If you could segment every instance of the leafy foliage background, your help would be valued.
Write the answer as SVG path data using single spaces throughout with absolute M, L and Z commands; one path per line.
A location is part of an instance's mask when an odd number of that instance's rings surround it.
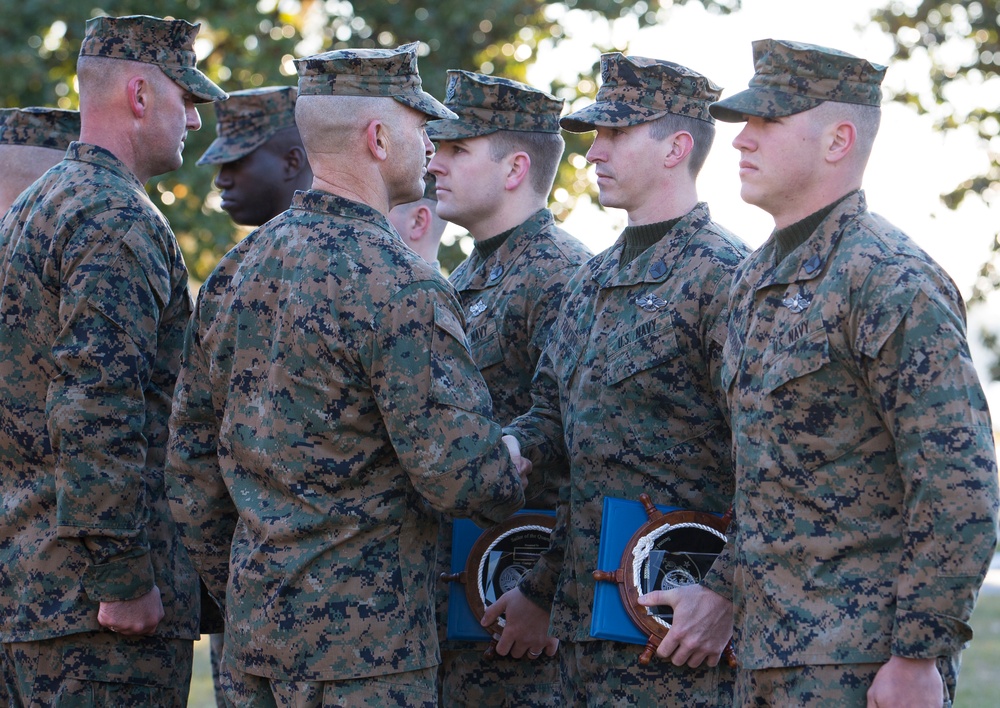
M 101 15 L 147 14 L 202 23 L 197 46 L 201 69 L 228 91 L 267 85 L 294 85 L 297 79 L 292 59 L 348 46 L 389 47 L 412 41 L 421 41 L 420 71 L 426 91 L 443 98 L 447 68 L 459 68 L 523 80 L 541 42 L 558 41 L 564 31 L 559 19 L 572 10 L 613 18 L 632 16 L 642 27 L 656 22 L 671 6 L 685 4 L 688 0 L 571 0 L 555 3 L 526 0 L 360 0 L 354 3 L 336 0 L 117 0 L 0 0 L 0 104 L 6 107 L 42 105 L 76 108 L 75 62 L 87 19 Z M 204 128 L 188 136 L 183 168 L 150 181 L 147 189 L 173 225 L 194 280 L 203 280 L 226 251 L 248 232 L 234 225 L 220 208 L 213 190 L 214 169 L 194 165 L 215 135 L 215 116 L 211 106 L 200 109 Z M 565 218 L 581 193 L 591 188 L 574 167 L 563 163 L 556 184 L 569 196 L 551 205 L 558 219 Z M 542 87 L 570 101 L 596 93 L 598 66 L 585 67 L 574 84 Z M 740 0 L 692 0 L 717 13 L 739 10 Z M 442 265 L 450 270 L 464 257 L 457 246 L 441 249 Z M 585 152 L 587 137 L 567 134 L 568 151 Z

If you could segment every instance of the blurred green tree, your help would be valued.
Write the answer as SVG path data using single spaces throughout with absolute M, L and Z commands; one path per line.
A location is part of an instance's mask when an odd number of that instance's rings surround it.
M 997 89 L 1000 84 L 1000 1 L 964 0 L 960 2 L 923 1 L 919 2 L 890 2 L 872 16 L 892 38 L 894 45 L 892 60 L 928 67 L 929 87 L 924 92 L 912 87 L 898 91 L 889 98 L 909 106 L 919 113 L 933 115 L 936 129 L 947 132 L 964 126 L 975 130 L 982 141 L 989 160 L 988 168 L 981 174 L 970 176 L 941 197 L 944 204 L 955 210 L 967 197 L 980 198 L 988 203 L 1000 196 L 1000 106 Z M 1000 290 L 1000 232 L 993 240 L 991 255 L 981 268 L 970 298 L 970 306 L 982 305 L 992 293 Z M 1000 331 L 984 329 L 979 336 L 995 355 L 990 374 L 993 379 L 1000 379 Z M 955 101 L 959 89 L 966 95 L 976 94 L 975 105 L 967 106 L 968 101 Z
M 533 0 L 356 0 L 259 0 L 254 4 L 243 0 L 0 0 L 0 72 L 5 78 L 0 91 L 3 106 L 55 105 L 76 108 L 75 60 L 87 19 L 100 15 L 148 14 L 203 23 L 197 46 L 201 69 L 228 91 L 267 85 L 295 85 L 294 58 L 346 46 L 389 47 L 412 41 L 422 41 L 420 71 L 427 91 L 442 96 L 447 68 L 461 68 L 523 80 L 541 42 L 558 41 L 565 31 L 560 22 L 570 10 L 588 12 L 613 20 L 629 17 L 641 27 L 657 22 L 671 6 L 687 4 L 688 0 L 568 0 L 556 3 Z M 183 168 L 150 181 L 147 189 L 173 225 L 194 279 L 203 281 L 218 259 L 247 232 L 233 225 L 220 207 L 212 185 L 214 170 L 193 164 L 214 137 L 214 110 L 202 108 L 203 130 L 189 135 Z M 556 181 L 562 198 L 552 205 L 558 219 L 565 218 L 579 195 L 591 188 L 578 161 L 563 163 Z M 570 101 L 596 93 L 598 66 L 582 67 L 578 80 L 572 85 L 543 87 Z M 719 14 L 738 10 L 742 0 L 692 0 Z M 442 250 L 442 263 L 447 269 L 457 264 L 463 256 L 457 245 Z M 567 155 L 585 153 L 586 138 L 567 134 Z

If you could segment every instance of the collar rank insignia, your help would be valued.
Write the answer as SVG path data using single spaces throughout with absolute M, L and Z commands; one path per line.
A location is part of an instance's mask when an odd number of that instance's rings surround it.
M 487 308 L 485 304 L 482 300 L 477 300 L 470 308 L 469 312 L 470 316 L 474 317 L 479 315 L 483 313 Z
M 793 297 L 786 297 L 782 300 L 782 304 L 786 307 L 793 313 L 798 314 L 804 311 L 811 303 L 811 296 L 804 296 L 800 293 L 798 293 Z
M 636 304 L 646 312 L 654 312 L 665 307 L 667 303 L 660 297 L 653 293 L 647 293 L 646 295 L 638 296 L 635 301 Z
M 504 269 L 502 265 L 495 265 L 491 270 L 488 277 L 490 282 L 497 280 L 503 275 Z

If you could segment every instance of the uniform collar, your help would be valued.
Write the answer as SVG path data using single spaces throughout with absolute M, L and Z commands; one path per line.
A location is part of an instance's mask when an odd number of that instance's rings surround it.
M 789 284 L 795 282 L 812 280 L 823 274 L 841 237 L 845 225 L 868 209 L 863 191 L 858 190 L 839 201 L 805 241 L 785 256 L 781 263 L 775 265 L 767 282 Z M 776 243 L 770 238 L 761 250 L 767 249 L 765 263 L 774 264 Z
M 296 190 L 293 195 L 290 208 L 322 213 L 360 220 L 369 222 L 381 229 L 396 234 L 386 216 L 369 205 L 325 192 L 318 190 Z
M 72 142 L 68 147 L 65 159 L 73 160 L 91 164 L 110 170 L 121 177 L 130 181 L 139 189 L 144 191 L 144 187 L 133 172 L 118 158 L 110 151 L 100 146 L 79 142 Z
M 619 270 L 619 263 L 625 245 L 623 233 L 612 247 L 600 256 L 594 276 L 603 287 L 632 285 L 642 283 L 660 283 L 668 279 L 681 255 L 691 238 L 712 220 L 707 203 L 699 202 L 693 209 L 682 217 L 673 228 L 666 232 L 658 242 L 648 248 L 623 268 Z
M 477 290 L 495 287 L 501 283 L 511 270 L 511 266 L 532 242 L 537 234 L 554 224 L 554 217 L 549 209 L 543 208 L 513 229 L 502 245 L 484 259 L 475 251 L 457 268 L 451 280 L 455 281 L 471 274 L 469 282 L 463 285 L 462 289 Z

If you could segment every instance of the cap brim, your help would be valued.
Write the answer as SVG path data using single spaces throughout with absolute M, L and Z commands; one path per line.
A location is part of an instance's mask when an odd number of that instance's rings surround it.
M 659 111 L 646 107 L 611 101 L 600 101 L 565 116 L 560 121 L 560 126 L 567 131 L 577 133 L 587 132 L 595 130 L 599 127 L 626 127 L 644 123 L 663 115 L 665 111 Z
M 459 117 L 427 92 L 420 91 L 420 92 L 391 96 L 396 100 L 418 111 L 434 118 L 443 119 L 454 119 Z
M 185 67 L 164 67 L 160 65 L 161 70 L 169 77 L 192 94 L 198 103 L 213 102 L 228 99 L 228 94 L 197 69 Z
M 819 105 L 824 100 L 798 94 L 794 94 L 762 87 L 753 87 L 709 105 L 709 112 L 716 119 L 723 122 L 745 122 L 748 116 L 771 118 L 785 117 L 806 111 Z
M 443 140 L 459 140 L 487 135 L 498 131 L 497 127 L 478 121 L 472 121 L 460 118 L 430 121 L 425 127 L 428 135 L 432 141 Z
M 236 161 L 250 154 L 268 140 L 271 135 L 263 135 L 251 140 L 245 138 L 237 139 L 226 137 L 217 137 L 197 161 L 196 165 L 223 164 Z

